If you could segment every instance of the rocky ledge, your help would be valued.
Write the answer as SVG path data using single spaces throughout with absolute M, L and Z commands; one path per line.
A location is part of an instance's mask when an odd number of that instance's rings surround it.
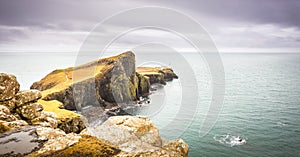
M 168 81 L 178 77 L 171 68 L 165 67 L 156 68 L 144 67 L 135 68 L 135 55 L 131 52 L 127 52 L 116 56 L 107 58 L 92 62 L 76 67 L 72 67 L 65 69 L 56 70 L 31 86 L 31 90 L 26 90 L 20 91 L 20 86 L 15 76 L 8 74 L 0 73 L 0 156 L 109 156 L 188 156 L 188 146 L 183 140 L 165 141 L 161 139 L 158 129 L 148 118 L 137 116 L 115 116 L 121 114 L 121 110 L 114 104 L 119 103 L 126 104 L 130 102 L 138 102 L 140 98 L 148 95 L 151 84 L 159 83 L 164 84 Z M 106 114 L 108 119 L 100 125 L 86 128 L 81 115 L 69 110 L 87 106 L 93 106 L 101 109 L 98 114 Z

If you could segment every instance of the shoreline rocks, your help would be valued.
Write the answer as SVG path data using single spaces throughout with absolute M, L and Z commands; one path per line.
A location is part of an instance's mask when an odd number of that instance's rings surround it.
M 84 129 L 85 127 L 84 123 L 82 122 L 81 115 L 75 113 L 71 111 L 60 109 L 60 107 L 62 104 L 56 101 L 51 102 L 47 102 L 40 99 L 42 97 L 42 93 L 37 90 L 25 90 L 19 91 L 20 87 L 14 75 L 1 73 L 0 78 L 3 82 L 0 82 L 1 86 L 6 89 L 10 89 L 14 92 L 4 91 L 6 90 L 1 91 L 1 97 L 4 98 L 0 102 L 0 120 L 1 128 L 0 132 L 4 132 L 10 130 L 21 128 L 25 126 L 31 125 L 38 126 L 45 126 L 55 128 L 59 128 L 63 130 L 68 133 L 73 132 L 78 133 Z
M 156 83 L 165 85 L 167 81 L 170 81 L 174 79 L 177 79 L 178 77 L 171 68 L 167 67 L 137 67 L 137 72 L 140 74 L 149 78 L 150 84 L 154 84 Z

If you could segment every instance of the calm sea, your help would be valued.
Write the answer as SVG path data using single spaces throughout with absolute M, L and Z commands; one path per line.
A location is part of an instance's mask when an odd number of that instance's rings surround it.
M 180 79 L 169 82 L 164 88 L 156 87 L 157 89 L 150 97 L 152 103 L 144 105 L 133 113 L 148 116 L 157 125 L 163 138 L 170 139 L 179 137 L 185 140 L 189 144 L 190 148 L 189 156 L 207 156 L 211 157 L 220 156 L 300 156 L 300 82 L 300 54 L 274 54 L 262 53 L 260 54 L 222 54 L 221 56 L 225 72 L 225 90 L 223 106 L 219 107 L 220 111 L 219 115 L 214 115 L 218 120 L 209 123 L 212 127 L 208 133 L 203 136 L 201 128 L 211 106 L 212 98 L 212 86 L 210 71 L 203 58 L 196 54 L 187 54 L 180 58 L 174 58 L 170 60 L 170 56 L 159 55 L 160 60 L 169 59 L 165 65 L 173 66 Z M 64 68 L 69 66 L 73 66 L 76 60 L 76 56 L 66 53 L 0 53 L 0 72 L 12 73 L 16 75 L 21 85 L 21 89 L 28 89 L 33 82 L 38 80 L 56 68 Z M 148 57 L 137 55 L 137 60 L 147 60 Z M 236 138 L 242 139 L 244 143 L 234 142 Z M 189 66 L 184 65 L 187 62 Z

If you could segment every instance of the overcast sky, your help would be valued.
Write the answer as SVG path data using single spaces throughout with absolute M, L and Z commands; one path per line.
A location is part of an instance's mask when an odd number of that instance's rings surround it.
M 17 51 L 32 52 L 76 52 L 90 31 L 102 20 L 119 11 L 136 7 L 149 6 L 156 6 L 172 8 L 187 14 L 199 22 L 208 31 L 220 52 L 299 52 L 300 48 L 300 0 L 191 0 L 187 1 L 177 0 L 96 0 L 85 1 L 63 0 L 0 0 L 0 52 L 13 52 Z M 133 40 L 140 40 L 144 38 L 159 37 L 163 40 L 171 40 L 175 43 L 180 43 L 180 39 L 175 39 L 173 36 L 163 32 L 148 30 L 134 32 L 127 38 L 121 39 L 119 46 L 124 47 Z M 121 22 L 117 27 L 123 26 Z M 183 43 L 182 47 L 184 50 L 185 46 Z

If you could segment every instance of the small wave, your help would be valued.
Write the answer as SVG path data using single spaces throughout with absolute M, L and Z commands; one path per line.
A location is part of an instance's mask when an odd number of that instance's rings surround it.
M 231 147 L 235 146 L 242 145 L 246 144 L 246 139 L 239 136 L 235 136 L 230 134 L 225 134 L 227 135 L 218 135 L 214 136 L 214 140 L 222 144 L 231 146 Z
M 277 124 L 276 122 L 277 126 L 281 126 L 282 127 L 287 125 L 287 123 L 281 122 L 277 122 Z

